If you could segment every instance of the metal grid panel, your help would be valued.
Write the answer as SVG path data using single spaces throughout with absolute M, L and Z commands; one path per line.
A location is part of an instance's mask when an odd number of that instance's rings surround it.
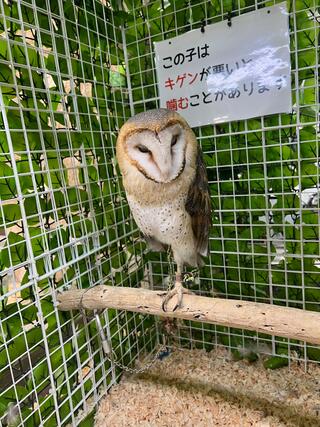
M 119 44 L 122 36 L 110 7 L 99 1 L 66 2 L 61 0 L 39 2 L 32 0 L 14 2 L 0 1 L 0 157 L 1 161 L 0 182 L 0 261 L 1 267 L 0 331 L 0 425 L 38 426 L 76 425 L 92 408 L 99 398 L 117 379 L 121 372 L 105 358 L 94 318 L 59 313 L 54 305 L 57 290 L 72 286 L 81 288 L 106 283 L 117 285 L 136 286 L 145 276 L 145 263 L 139 234 L 129 215 L 127 203 L 120 188 L 114 160 L 114 148 L 117 131 L 130 113 L 123 66 L 124 54 Z M 102 314 L 101 319 L 120 363 L 129 364 L 144 351 L 153 349 L 156 338 L 153 320 L 143 316 L 109 310 Z
M 315 0 L 287 1 L 290 18 L 291 57 L 292 65 L 292 89 L 294 106 L 292 115 L 283 114 L 194 129 L 202 147 L 207 165 L 214 210 L 214 225 L 210 240 L 210 256 L 193 289 L 204 295 L 216 295 L 315 310 L 320 309 L 319 270 L 319 93 L 318 89 L 319 75 L 319 5 Z M 226 13 L 232 11 L 234 16 L 272 5 L 281 1 L 202 1 L 183 2 L 150 1 L 135 7 L 132 20 L 127 24 L 126 33 L 130 82 L 132 89 L 132 105 L 134 113 L 159 106 L 154 58 L 153 42 L 171 38 L 202 26 L 226 19 Z M 173 342 L 186 346 L 196 346 L 208 349 L 221 344 L 229 346 L 235 355 L 241 356 L 260 352 L 283 357 L 283 363 L 289 363 L 292 359 L 320 361 L 320 349 L 300 342 L 233 329 L 190 322 L 185 322 L 173 328 Z M 167 258 L 152 256 L 151 261 L 153 272 L 153 282 L 158 288 L 163 288 L 163 278 L 168 271 Z

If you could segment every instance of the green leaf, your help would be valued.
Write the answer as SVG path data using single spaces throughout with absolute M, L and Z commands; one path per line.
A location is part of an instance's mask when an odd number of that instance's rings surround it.
M 9 59 L 8 56 L 8 40 L 2 36 L 1 38 L 0 36 L 0 56 L 4 59 Z
M 48 160 L 48 164 L 50 176 L 50 181 L 47 174 L 45 176 L 45 180 L 44 178 L 46 185 L 50 188 L 57 189 L 62 188 L 64 187 L 64 183 L 67 181 L 67 177 L 66 170 L 63 165 L 59 162 L 58 158 L 50 157 Z
M 301 167 L 301 190 L 312 187 L 318 184 L 319 168 L 318 168 L 312 163 L 306 162 L 302 162 Z
M 278 369 L 280 368 L 288 365 L 288 357 L 273 356 L 264 361 L 264 367 L 267 369 Z
M 62 347 L 56 346 L 58 347 L 53 347 L 51 350 L 51 355 L 50 357 L 53 370 L 54 370 L 60 367 L 63 363 L 63 354 L 61 348 Z M 65 344 L 63 348 L 63 351 L 66 358 L 67 358 L 71 355 L 73 351 L 72 345 L 69 341 L 69 343 Z
M 315 361 L 319 361 L 320 359 L 320 348 L 307 347 L 307 355 L 309 359 Z
M 9 402 L 18 403 L 17 400 L 16 394 L 18 395 L 19 401 L 23 401 L 23 400 L 27 395 L 28 394 L 28 390 L 24 387 L 19 385 L 15 385 L 15 387 L 11 387 L 2 394 L 0 398 L 0 403 L 2 407 L 3 408 L 7 409 Z
M 19 204 L 15 203 L 16 204 L 10 204 L 3 205 L 3 216 L 4 222 L 8 223 L 17 221 L 21 219 L 21 213 Z M 0 222 L 1 224 L 1 220 Z
M 125 87 L 126 85 L 126 80 L 125 69 L 123 66 L 119 66 L 114 69 L 111 69 L 110 72 L 110 85 L 113 87 Z
M 31 176 L 30 166 L 28 161 L 26 160 L 22 160 L 17 162 L 17 168 L 19 176 L 20 185 L 22 192 L 26 192 L 26 190 L 33 190 L 33 184 Z M 39 169 L 36 166 L 35 169 Z
M 79 427 L 92 427 L 94 425 L 95 411 L 94 411 L 90 413 L 84 420 L 79 423 Z
M 42 233 L 41 229 L 35 228 L 29 228 L 29 232 L 31 240 L 31 244 L 34 257 L 43 254 L 46 248 L 45 243 L 45 236 L 42 235 Z
M 32 378 L 29 378 L 27 382 L 27 387 L 32 390 L 33 386 L 33 385 L 35 381 L 35 384 L 40 386 L 41 383 L 41 387 L 43 390 L 44 385 L 44 381 L 47 381 L 49 385 L 49 373 L 48 364 L 45 360 L 37 366 L 33 368 L 32 373 Z M 39 389 L 40 393 L 41 389 Z
M 14 233 L 15 232 L 10 232 L 7 239 L 7 243 L 0 253 L 0 257 L 2 264 L 6 267 L 10 267 L 12 262 L 13 266 L 26 261 L 27 257 L 27 252 L 26 245 L 24 237 Z
M 5 163 L 2 163 L 0 170 L 0 196 L 2 200 L 6 200 L 17 197 L 16 196 L 16 185 L 14 176 L 13 169 Z
M 2 63 L 0 65 L 0 76 L 1 82 L 4 82 L 8 84 L 14 84 L 14 81 L 12 69 L 8 66 Z M 8 88 L 7 90 L 4 88 L 5 89 L 3 93 L 12 93 L 13 91 L 13 89 Z M 1 40 L 0 42 L 0 50 L 1 48 Z M 1 51 L 0 53 L 1 55 Z

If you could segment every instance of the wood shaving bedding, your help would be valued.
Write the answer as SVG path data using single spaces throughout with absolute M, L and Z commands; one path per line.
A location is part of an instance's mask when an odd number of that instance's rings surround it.
M 95 419 L 95 427 L 120 427 L 124 426 L 155 427 L 192 427 L 218 426 L 243 427 L 251 426 L 262 427 L 280 427 L 285 426 L 320 427 L 320 367 L 311 363 L 308 372 L 296 363 L 291 364 L 290 368 L 271 370 L 265 369 L 261 360 L 251 364 L 245 361 L 231 361 L 227 350 L 219 349 L 209 353 L 199 350 L 183 350 L 175 351 L 161 361 L 157 361 L 151 369 L 140 375 L 123 376 L 119 384 L 113 387 L 108 395 L 101 401 Z

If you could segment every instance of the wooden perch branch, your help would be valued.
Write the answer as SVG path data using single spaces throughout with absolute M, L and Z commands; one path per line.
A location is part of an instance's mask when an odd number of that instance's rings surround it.
M 170 301 L 167 312 L 163 312 L 161 306 L 164 292 L 124 287 L 97 286 L 86 290 L 69 290 L 58 295 L 58 309 L 65 311 L 83 308 L 88 310 L 110 308 L 119 309 L 166 317 L 197 321 L 256 331 L 271 335 L 280 336 L 304 341 L 315 344 L 320 344 L 320 313 L 285 307 L 246 301 L 204 297 L 193 295 L 184 295 L 182 308 L 172 312 L 175 303 L 174 298 Z

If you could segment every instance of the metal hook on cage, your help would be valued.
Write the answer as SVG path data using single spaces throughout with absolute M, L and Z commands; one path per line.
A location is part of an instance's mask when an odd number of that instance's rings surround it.
M 112 357 L 112 352 L 110 344 L 104 332 L 100 319 L 98 310 L 94 310 L 94 314 L 97 326 L 98 331 L 100 336 L 102 347 L 105 354 L 110 357 L 111 355 Z
M 112 350 L 109 342 L 104 332 L 99 316 L 101 312 L 98 310 L 93 310 L 94 316 L 99 334 L 103 350 L 106 355 L 110 357 L 112 356 Z M 90 288 L 85 289 L 82 295 L 80 300 L 79 305 L 80 312 L 85 322 L 86 322 L 87 318 L 84 306 L 83 305 L 83 299 L 87 292 L 92 289 L 92 287 L 88 287 Z
M 205 31 L 206 21 L 204 20 L 202 20 L 200 29 L 201 31 L 201 33 L 205 33 Z
M 227 15 L 227 24 L 230 28 L 232 25 L 232 13 L 230 10 Z

